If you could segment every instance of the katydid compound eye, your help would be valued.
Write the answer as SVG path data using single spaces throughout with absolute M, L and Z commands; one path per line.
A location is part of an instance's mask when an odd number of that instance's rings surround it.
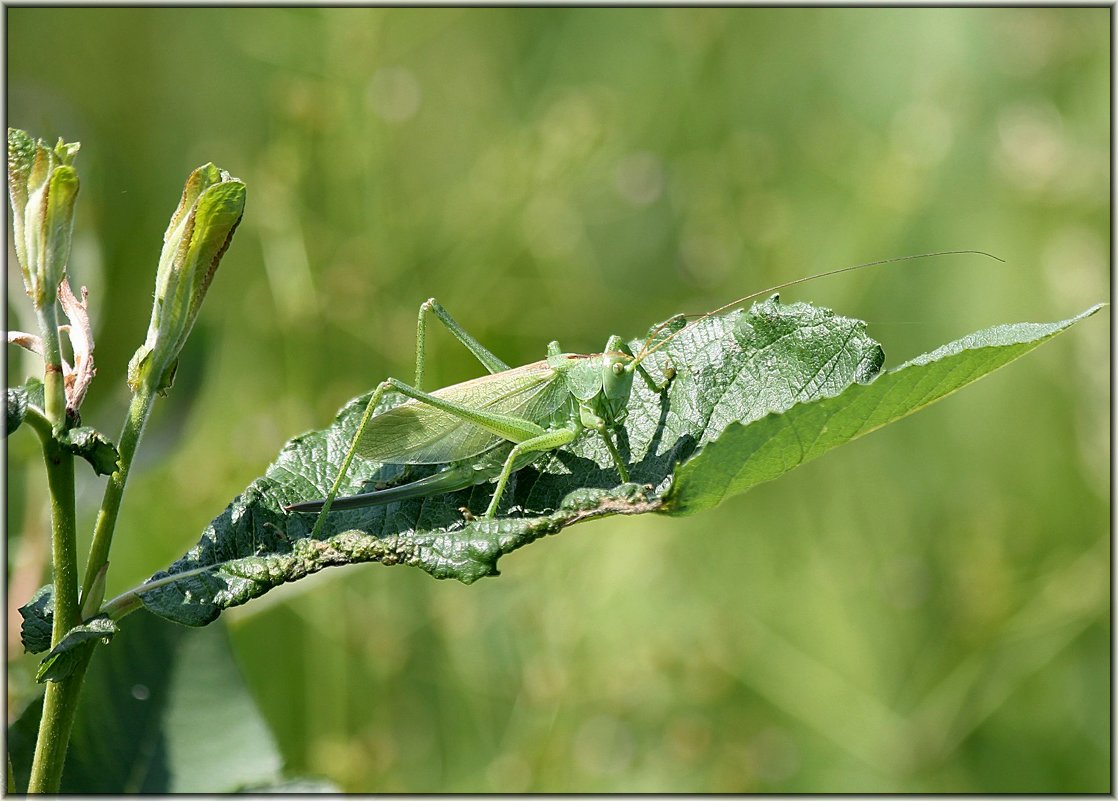
M 612 365 L 612 371 L 615 376 L 621 376 L 625 371 L 624 366 L 619 362 L 614 362 Z

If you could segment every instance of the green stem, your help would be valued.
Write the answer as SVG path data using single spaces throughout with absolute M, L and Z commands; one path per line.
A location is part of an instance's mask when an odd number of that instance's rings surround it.
M 76 524 L 73 456 L 62 448 L 55 435 L 66 429 L 66 402 L 55 304 L 51 303 L 38 310 L 43 345 L 45 366 L 44 383 L 46 420 L 53 426 L 53 433 L 48 436 L 37 414 L 32 413 L 26 418 L 41 436 L 50 497 L 52 528 L 52 563 L 55 609 L 51 644 L 56 645 L 69 630 L 80 622 L 77 589 Z
M 38 314 L 45 366 L 44 375 L 44 410 L 56 431 L 62 431 L 66 423 L 66 403 L 61 351 L 58 330 L 56 303 L 49 303 L 38 309 Z
M 54 606 L 51 645 L 57 645 L 68 631 L 80 621 L 77 587 L 76 526 L 73 456 L 64 450 L 54 435 L 66 428 L 65 393 L 55 307 L 52 302 L 38 311 L 44 349 L 45 373 L 45 415 L 54 430 L 48 434 L 39 415 L 31 415 L 31 423 L 42 439 L 51 506 L 52 536 L 52 569 Z M 66 681 L 48 684 L 30 778 L 29 792 L 58 792 L 61 776 L 85 666 L 89 657 L 83 656 L 80 666 Z
M 50 421 L 41 410 L 29 403 L 26 408 L 23 422 L 29 425 L 38 435 L 45 446 L 46 442 L 53 438 L 53 427 Z
M 52 438 L 44 446 L 52 521 L 52 568 L 54 588 L 54 603 L 52 645 L 56 645 L 71 628 L 81 622 L 77 591 L 76 527 L 74 479 L 74 457 Z
M 74 456 L 66 451 L 55 437 L 48 420 L 34 407 L 29 406 L 24 419 L 40 437 L 44 454 L 51 507 L 52 535 L 52 579 L 54 590 L 54 608 L 52 630 L 52 645 L 56 645 L 71 628 L 81 622 L 77 591 L 76 525 L 74 469 Z
M 140 596 L 142 590 L 147 590 L 146 586 L 127 591 L 101 606 L 101 612 L 114 620 L 119 620 L 144 606 Z
M 28 789 L 28 793 L 44 793 L 55 794 L 59 792 L 69 738 L 78 705 L 79 696 L 85 672 L 94 650 L 91 645 L 84 648 L 71 674 L 60 682 L 47 682 L 42 715 Z
M 58 682 L 48 682 L 28 792 L 56 793 L 59 789 L 64 761 L 84 674 L 93 652 L 93 646 L 88 646 L 68 678 Z M 55 520 L 69 519 L 70 537 L 54 536 L 55 594 L 54 628 L 51 641 L 55 645 L 72 626 L 80 623 L 73 516 L 73 457 L 63 451 L 53 437 L 43 448 L 56 450 L 69 466 L 67 493 L 63 471 L 50 469 L 52 459 L 48 458 L 48 474 Z M 107 558 L 129 470 L 155 395 L 144 385 L 133 397 L 119 443 L 119 467 L 109 478 L 97 520 L 81 597 L 86 597 Z M 69 516 L 58 513 L 66 511 L 58 498 L 69 498 Z
M 134 394 L 118 441 L 119 467 L 109 478 L 97 518 L 82 587 L 82 598 L 87 597 L 102 567 L 107 561 L 113 534 L 131 464 L 154 400 L 155 394 L 144 383 Z

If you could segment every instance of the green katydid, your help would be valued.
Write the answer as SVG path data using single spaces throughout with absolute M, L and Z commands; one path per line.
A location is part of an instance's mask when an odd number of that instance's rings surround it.
M 669 343 L 683 328 L 657 340 L 660 332 L 683 316 L 678 315 L 654 330 L 635 356 L 619 336 L 610 336 L 602 353 L 585 355 L 562 352 L 557 341 L 550 342 L 546 359 L 518 367 L 509 367 L 464 330 L 433 297 L 421 305 L 417 325 L 417 354 L 414 386 L 390 377 L 379 385 L 371 397 L 327 499 L 301 502 L 284 507 L 288 512 L 319 512 L 385 504 L 410 498 L 451 492 L 497 478 L 484 518 L 494 517 L 510 476 L 545 453 L 566 447 L 586 431 L 600 436 L 623 483 L 630 479 L 614 435 L 626 418 L 634 374 L 639 374 L 653 391 L 663 393 L 674 378 L 674 369 L 668 367 L 659 383 L 642 366 L 646 358 Z M 484 365 L 489 375 L 430 392 L 422 391 L 426 321 L 429 311 Z M 413 482 L 356 495 L 335 497 L 352 459 L 355 454 L 382 464 L 421 464 L 446 465 L 439 472 Z M 811 280 L 868 267 L 933 256 L 971 253 L 997 258 L 980 251 L 961 250 L 907 256 L 841 268 L 784 282 L 735 300 L 701 316 L 702 320 L 755 297 Z M 406 396 L 406 402 L 374 415 L 375 409 L 388 391 Z

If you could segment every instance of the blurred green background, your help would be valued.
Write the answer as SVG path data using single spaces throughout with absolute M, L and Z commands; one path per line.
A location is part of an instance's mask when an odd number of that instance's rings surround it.
M 416 307 L 435 294 L 477 338 L 513 365 L 540 358 L 552 337 L 572 351 L 596 351 L 610 332 L 633 336 L 676 311 L 698 312 L 767 285 L 839 266 L 939 249 L 984 248 L 1008 264 L 964 256 L 910 262 L 824 280 L 783 292 L 869 320 L 892 365 L 991 323 L 1064 319 L 1110 296 L 1110 9 L 61 9 L 7 8 L 8 123 L 48 139 L 80 140 L 82 185 L 71 275 L 91 289 L 99 374 L 83 410 L 85 421 L 115 436 L 127 402 L 124 368 L 146 329 L 161 235 L 190 169 L 212 160 L 248 183 L 247 215 L 211 289 L 170 396 L 156 405 L 113 543 L 110 598 L 178 557 L 295 433 L 326 425 L 337 408 L 387 375 L 412 376 Z M 408 569 L 365 566 L 327 571 L 225 615 L 241 666 L 293 773 L 326 775 L 350 791 L 1108 792 L 1110 762 L 1110 310 L 947 401 L 694 519 L 615 519 L 579 526 L 503 559 L 501 578 L 466 587 Z M 8 450 L 9 711 L 18 711 L 35 661 L 21 655 L 11 611 L 43 580 L 45 497 L 34 437 L 18 433 Z M 477 375 L 478 364 L 441 332 L 430 344 L 432 381 L 442 384 Z M 9 328 L 35 327 L 9 256 Z M 79 514 L 88 533 L 104 481 L 80 472 Z M 9 348 L 9 382 L 37 372 L 34 362 Z

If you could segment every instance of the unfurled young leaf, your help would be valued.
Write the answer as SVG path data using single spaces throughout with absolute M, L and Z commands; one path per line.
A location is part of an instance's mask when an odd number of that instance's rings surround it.
M 92 619 L 69 630 L 59 643 L 54 647 L 42 661 L 36 675 L 36 682 L 60 681 L 70 675 L 80 656 L 79 647 L 94 640 L 99 640 L 106 644 L 118 631 L 117 623 L 106 616 L 100 616 Z
M 21 625 L 21 638 L 25 650 L 30 653 L 39 653 L 47 651 L 51 646 L 53 619 L 53 585 L 44 585 L 37 590 L 28 603 L 18 609 L 24 621 Z
M 88 426 L 83 426 L 66 431 L 62 436 L 62 444 L 70 452 L 86 460 L 98 475 L 110 475 L 117 469 L 118 461 L 118 453 L 114 444 L 103 434 Z

